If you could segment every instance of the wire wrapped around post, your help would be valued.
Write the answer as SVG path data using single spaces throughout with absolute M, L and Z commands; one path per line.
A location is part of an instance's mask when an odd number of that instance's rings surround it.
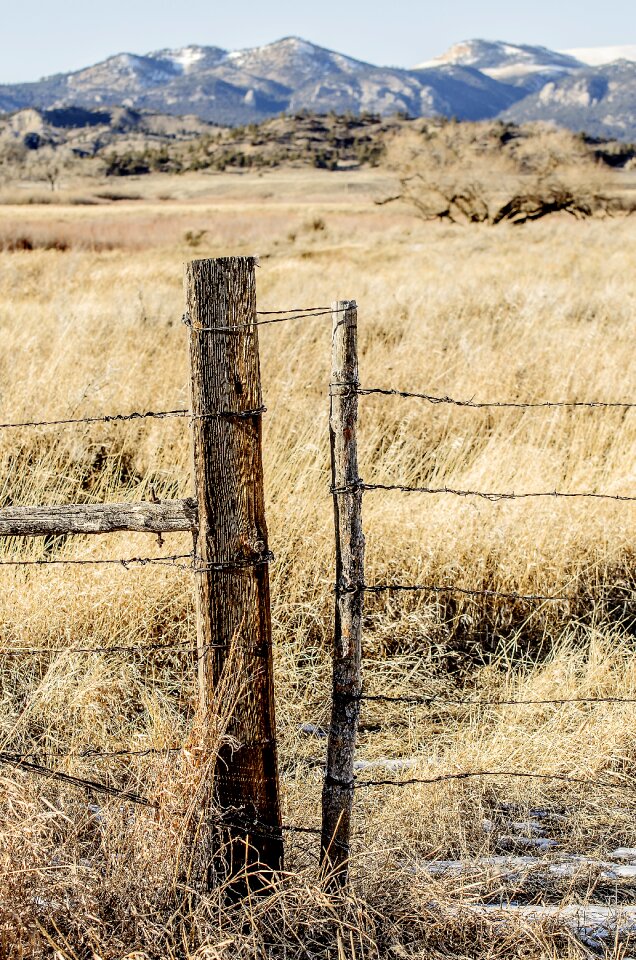
M 331 463 L 336 547 L 336 590 L 333 662 L 333 701 L 322 802 L 322 828 L 321 861 L 329 883 L 338 887 L 347 883 L 354 781 L 354 758 L 362 690 L 361 679 L 361 639 L 364 592 L 364 539 L 362 527 L 362 489 L 358 475 L 357 444 L 358 393 L 357 308 L 355 301 L 342 301 L 333 306 L 332 365 L 330 416 Z

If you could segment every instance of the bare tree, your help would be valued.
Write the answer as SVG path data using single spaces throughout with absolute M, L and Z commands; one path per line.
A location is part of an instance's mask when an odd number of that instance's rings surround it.
M 583 139 L 568 132 L 540 127 L 519 128 L 501 123 L 463 124 L 441 121 L 424 121 L 419 128 L 396 136 L 389 151 L 389 165 L 397 176 L 398 192 L 376 202 L 382 204 L 403 200 L 423 219 L 476 224 L 527 223 L 560 211 L 579 219 L 633 212 L 636 207 L 604 191 L 607 172 L 601 169 Z

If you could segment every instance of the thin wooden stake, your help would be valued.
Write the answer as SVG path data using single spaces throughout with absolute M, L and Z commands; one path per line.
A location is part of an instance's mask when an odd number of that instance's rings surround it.
M 357 307 L 354 301 L 342 301 L 333 306 L 332 367 L 330 421 L 331 456 L 336 546 L 336 593 L 333 662 L 333 702 L 322 803 L 322 835 L 321 860 L 330 879 L 335 885 L 343 885 L 347 881 L 353 797 L 354 762 L 361 693 L 361 641 L 364 571 L 364 539 L 362 527 L 362 491 L 359 486 L 357 454 L 358 380 L 357 335 Z
M 206 886 L 211 886 L 222 872 L 239 895 L 267 880 L 266 874 L 282 868 L 283 856 L 275 727 L 267 530 L 265 521 L 260 412 L 262 401 L 257 328 L 248 326 L 256 320 L 255 258 L 233 258 L 192 261 L 185 266 L 185 294 L 191 332 L 191 380 L 194 475 L 199 521 L 196 551 L 200 703 L 203 723 L 214 743 L 219 715 L 231 705 L 218 702 L 220 681 L 227 685 L 227 665 L 238 665 L 237 692 L 227 731 L 233 742 L 221 745 L 214 772 L 213 799 L 228 821 L 221 831 L 209 828 L 214 840 L 207 871 Z M 211 570 L 209 564 L 234 564 L 237 569 Z M 224 860 L 219 868 L 219 851 L 222 847 Z

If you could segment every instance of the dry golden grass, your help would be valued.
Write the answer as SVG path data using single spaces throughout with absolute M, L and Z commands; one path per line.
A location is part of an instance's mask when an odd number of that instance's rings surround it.
M 635 712 L 631 705 L 496 707 L 365 705 L 358 756 L 363 760 L 408 759 L 412 768 L 388 777 L 427 777 L 473 769 L 557 773 L 602 782 L 606 788 L 505 777 L 358 792 L 352 891 L 335 905 L 317 879 L 315 839 L 289 837 L 286 875 L 270 899 L 230 909 L 219 896 L 191 899 L 184 888 L 180 855 L 184 826 L 179 816 L 200 776 L 196 750 L 172 758 L 56 759 L 46 753 L 195 744 L 195 672 L 191 654 L 2 656 L 1 750 L 32 751 L 61 770 L 110 782 L 163 801 L 160 815 L 4 769 L 2 775 L 0 956 L 121 957 L 575 957 L 586 952 L 563 928 L 527 927 L 464 914 L 465 906 L 510 894 L 485 873 L 461 880 L 427 876 L 423 860 L 479 857 L 498 852 L 497 834 L 483 829 L 509 803 L 519 821 L 537 805 L 558 812 L 558 851 L 605 857 L 617 845 L 634 845 Z M 373 207 L 386 185 L 383 174 L 281 175 L 189 179 L 182 199 L 158 203 L 159 179 L 149 181 L 149 201 L 102 206 L 0 207 L 0 236 L 64 237 L 67 248 L 0 253 L 0 420 L 42 419 L 187 406 L 187 331 L 182 325 L 181 261 L 196 256 L 260 253 L 259 309 L 295 307 L 354 297 L 359 303 L 362 383 L 483 400 L 633 400 L 635 222 L 550 220 L 523 229 L 426 225 L 396 208 Z M 373 492 L 364 499 L 369 581 L 452 584 L 509 591 L 574 594 L 573 604 L 521 603 L 444 596 L 369 597 L 365 625 L 365 682 L 369 693 L 463 695 L 475 698 L 636 697 L 636 658 L 633 641 L 634 506 L 610 501 L 485 501 Z M 333 547 L 328 461 L 329 318 L 261 329 L 268 520 L 276 564 L 271 568 L 284 819 L 317 825 L 324 740 L 300 735 L 301 723 L 328 724 Z M 361 475 L 368 481 L 496 490 L 582 490 L 634 495 L 636 427 L 633 411 L 473 410 L 371 396 L 361 401 Z M 171 569 L 63 568 L 20 570 L 0 568 L 1 646 L 45 648 L 194 641 L 193 598 L 189 574 Z M 185 420 L 0 432 L 0 503 L 127 499 L 181 495 L 190 490 L 188 432 Z M 3 544 L 2 557 L 88 558 L 187 553 L 187 537 L 119 536 Z M 585 876 L 519 893 L 548 902 L 629 899 L 630 890 Z M 186 230 L 207 230 L 196 252 L 183 240 Z M 162 182 L 167 193 L 182 189 L 176 178 Z

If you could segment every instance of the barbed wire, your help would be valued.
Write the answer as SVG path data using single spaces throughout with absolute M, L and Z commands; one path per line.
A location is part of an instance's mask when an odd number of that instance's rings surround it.
M 193 567 L 178 563 L 178 561 L 192 559 L 192 553 L 177 555 L 173 555 L 154 558 L 148 557 L 115 558 L 95 559 L 65 559 L 61 558 L 26 560 L 0 560 L 0 566 L 24 567 L 35 566 L 47 566 L 64 565 L 79 566 L 108 565 L 121 566 L 125 569 L 136 566 L 143 566 L 154 565 L 176 567 L 177 569 L 188 570 L 194 569 Z
M 0 762 L 25 772 L 55 780 L 90 791 L 104 794 L 158 811 L 164 811 L 180 817 L 186 816 L 183 811 L 165 810 L 160 803 L 140 794 L 120 789 L 100 781 L 75 776 L 61 771 L 57 771 L 16 754 L 0 751 Z M 219 826 L 251 833 L 255 835 L 279 835 L 283 832 L 318 835 L 322 833 L 321 829 L 297 824 L 283 824 L 279 827 L 264 823 L 251 814 L 236 808 L 231 808 L 223 814 L 210 820 Z M 237 818 L 239 822 L 231 821 L 231 817 Z M 174 748 L 180 750 L 184 748 Z
M 265 320 L 256 320 L 251 323 L 239 324 L 232 326 L 221 326 L 207 327 L 194 325 L 192 319 L 188 313 L 183 313 L 182 322 L 193 331 L 199 332 L 222 333 L 237 333 L 243 330 L 250 330 L 259 326 L 325 316 L 331 316 L 336 313 L 347 312 L 350 308 L 338 308 L 334 309 L 326 307 L 316 309 L 310 308 L 306 310 L 301 308 L 302 312 L 298 312 L 292 315 L 283 316 L 277 315 Z M 278 311 L 260 313 L 256 315 L 266 315 L 270 313 L 280 314 Z
M 331 312 L 331 307 L 325 305 L 321 306 L 316 306 L 300 308 L 295 307 L 284 310 L 267 310 L 263 311 L 257 310 L 256 314 L 261 316 L 301 314 L 311 312 Z
M 191 641 L 168 643 L 120 645 L 97 647 L 43 647 L 39 648 L 31 647 L 0 647 L 0 656 L 32 656 L 66 654 L 93 654 L 108 655 L 124 653 L 138 653 L 142 654 L 172 650 L 204 656 L 207 650 L 216 649 L 227 649 L 227 645 L 221 644 L 207 644 L 200 647 L 192 645 Z
M 472 400 L 459 400 L 446 396 L 439 396 L 423 393 L 404 391 L 392 388 L 362 388 L 354 384 L 350 385 L 355 388 L 358 395 L 372 395 L 395 396 L 402 398 L 409 398 L 422 399 L 434 405 L 443 404 L 479 409 L 494 408 L 514 408 L 523 409 L 546 408 L 605 408 L 628 409 L 636 408 L 636 402 L 576 401 L 543 401 L 529 402 L 513 401 L 479 402 Z
M 564 594 L 560 596 L 552 594 L 530 593 L 517 593 L 513 591 L 482 589 L 455 586 L 454 584 L 443 585 L 414 583 L 358 584 L 350 584 L 342 583 L 335 587 L 337 593 L 343 594 L 354 593 L 456 593 L 469 597 L 492 597 L 504 600 L 539 601 L 545 601 L 553 603 L 570 603 L 583 598 L 574 594 Z M 633 593 L 636 588 L 633 584 L 607 584 L 606 590 L 627 590 Z M 605 599 L 596 594 L 595 599 Z
M 341 786 L 357 789 L 372 787 L 397 787 L 401 788 L 417 785 L 434 785 L 439 783 L 466 780 L 476 778 L 494 778 L 498 777 L 532 779 L 570 783 L 600 789 L 618 790 L 622 792 L 633 793 L 633 789 L 621 784 L 615 784 L 557 773 L 546 774 L 522 771 L 498 770 L 500 771 L 468 771 L 452 774 L 443 774 L 429 778 L 411 778 L 401 781 L 388 779 L 363 781 L 357 780 Z
M 169 747 L 121 748 L 106 750 L 102 750 L 95 748 L 87 748 L 83 750 L 75 751 L 44 750 L 40 751 L 32 750 L 16 753 L 12 755 L 28 761 L 40 762 L 51 758 L 58 759 L 108 759 L 120 757 L 146 757 L 151 756 L 172 755 L 189 750 L 185 745 Z
M 200 414 L 191 414 L 191 420 L 220 419 L 247 419 L 261 416 L 267 412 L 267 406 L 261 405 L 260 407 L 241 411 L 233 411 L 227 410 L 216 412 Z
M 62 559 L 64 558 L 25 560 L 0 560 L 0 566 L 22 567 L 60 565 L 77 565 L 81 566 L 104 565 L 121 566 L 128 571 L 131 567 L 154 565 L 165 566 L 192 573 L 196 575 L 211 572 L 225 572 L 250 568 L 263 565 L 268 565 L 276 559 L 274 555 L 270 550 L 251 558 L 241 558 L 231 561 L 206 563 L 192 553 L 159 557 L 158 558 L 146 557 L 91 559 Z M 191 560 L 190 564 L 178 563 L 182 560 Z
M 331 488 L 331 494 L 336 495 L 350 493 L 360 490 L 364 492 L 381 491 L 391 491 L 437 495 L 446 494 L 462 497 L 476 497 L 495 502 L 503 500 L 511 500 L 533 498 L 573 498 L 598 499 L 629 502 L 636 502 L 636 496 L 589 492 L 576 492 L 546 491 L 517 493 L 511 492 L 488 492 L 453 488 L 446 486 L 440 487 L 415 486 L 396 484 L 365 483 L 362 479 L 345 486 Z
M 396 696 L 380 694 L 375 695 L 367 694 L 362 694 L 358 699 L 362 701 L 390 703 L 402 703 L 414 705 L 431 706 L 437 704 L 483 708 L 492 707 L 515 706 L 528 706 L 592 704 L 636 704 L 636 698 L 622 697 L 581 697 L 550 699 L 531 699 L 519 700 L 505 699 L 481 700 L 433 695 L 419 697 L 415 696 Z
M 60 771 L 56 771 L 36 762 L 24 759 L 19 755 L 0 751 L 0 763 L 40 776 L 58 781 L 95 792 L 104 794 L 140 805 L 158 810 L 159 804 L 140 794 L 115 788 L 103 782 L 79 777 Z
M 153 412 L 134 412 L 130 414 L 119 414 L 81 418 L 47 421 L 33 421 L 1 423 L 0 429 L 7 429 L 27 427 L 43 427 L 63 425 L 91 424 L 101 422 L 108 423 L 120 421 L 129 421 L 153 418 L 159 419 L 176 418 L 187 418 L 192 421 L 203 419 L 238 419 L 249 418 L 263 415 L 268 410 L 264 405 L 254 409 L 237 411 L 227 410 L 202 414 L 193 414 L 187 409 Z
M 137 411 L 127 414 L 115 414 L 82 418 L 76 418 L 45 421 L 33 421 L 0 423 L 0 429 L 9 429 L 27 427 L 39 427 L 94 423 L 106 423 L 149 419 L 153 418 L 157 419 L 182 418 L 190 416 L 190 411 L 185 408 L 165 411 Z

